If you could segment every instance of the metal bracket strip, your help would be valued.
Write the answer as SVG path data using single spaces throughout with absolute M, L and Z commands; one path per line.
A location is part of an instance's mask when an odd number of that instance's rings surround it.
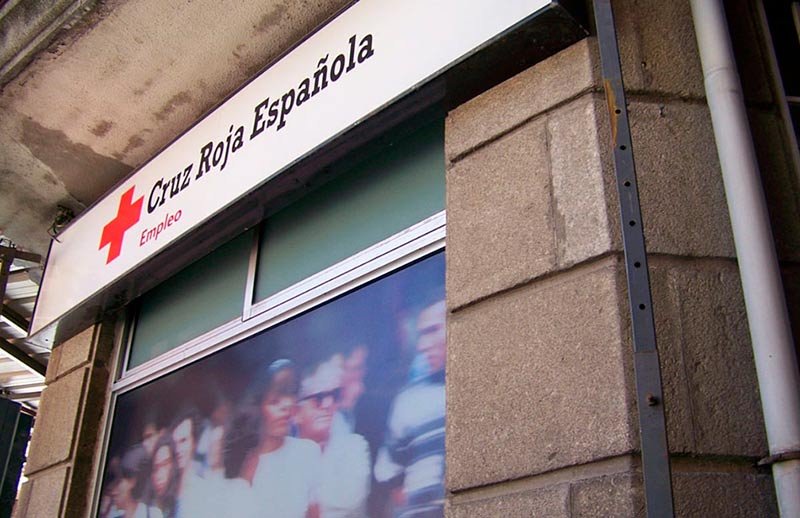
M 658 355 L 645 244 L 627 107 L 622 76 L 615 26 L 610 0 L 593 0 L 594 10 L 604 83 L 612 129 L 614 163 L 619 197 L 624 251 L 632 326 L 635 378 L 639 419 L 643 474 L 647 514 L 649 518 L 674 516 L 669 454 L 659 360 Z

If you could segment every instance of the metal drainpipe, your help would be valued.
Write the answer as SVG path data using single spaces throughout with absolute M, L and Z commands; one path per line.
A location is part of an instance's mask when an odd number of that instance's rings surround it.
M 690 0 L 705 82 L 705 86 L 723 177 L 740 271 L 761 397 L 770 454 L 767 463 L 771 463 L 780 514 L 786 518 L 800 515 L 800 378 L 765 199 L 745 109 L 742 91 L 732 49 L 723 3 L 718 0 Z

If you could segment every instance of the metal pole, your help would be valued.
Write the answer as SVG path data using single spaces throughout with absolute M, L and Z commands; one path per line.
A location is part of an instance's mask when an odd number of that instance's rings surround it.
M 705 82 L 706 94 L 712 120 L 732 226 L 752 342 L 770 453 L 765 463 L 771 463 L 780 513 L 786 517 L 800 517 L 800 461 L 797 454 L 800 449 L 800 377 L 773 239 L 739 78 L 734 58 L 723 4 L 718 0 L 690 0 Z
M 623 240 L 632 328 L 634 355 L 634 371 L 636 386 L 646 510 L 648 518 L 674 516 L 670 463 L 660 366 L 652 307 L 647 259 L 630 129 L 613 14 L 609 0 L 594 0 L 594 7 L 603 76 L 612 128 L 614 162 L 619 196 Z

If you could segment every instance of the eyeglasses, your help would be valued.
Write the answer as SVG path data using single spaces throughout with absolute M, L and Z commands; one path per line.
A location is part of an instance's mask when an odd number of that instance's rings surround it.
M 320 405 L 330 397 L 334 403 L 339 402 L 341 395 L 341 386 L 336 388 L 328 391 L 319 392 L 302 397 L 299 401 L 313 400 L 316 405 Z

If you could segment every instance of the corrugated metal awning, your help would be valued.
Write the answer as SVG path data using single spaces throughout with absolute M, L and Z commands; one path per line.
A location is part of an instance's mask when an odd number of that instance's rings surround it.
M 0 307 L 0 396 L 19 402 L 30 411 L 34 412 L 38 410 L 40 396 L 44 386 L 44 375 L 50 353 L 48 349 L 27 342 L 29 324 L 39 290 L 39 281 L 42 269 L 41 261 L 29 254 L 15 249 L 5 240 L 0 240 L 0 290 L 3 294 L 2 303 Z

